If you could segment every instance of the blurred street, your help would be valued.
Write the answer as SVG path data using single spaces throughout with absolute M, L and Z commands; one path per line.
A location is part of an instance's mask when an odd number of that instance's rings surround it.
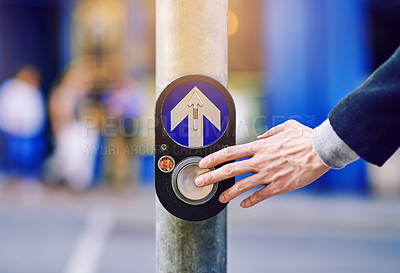
M 143 273 L 155 271 L 155 197 L 152 187 L 144 187 L 121 191 L 98 188 L 84 194 L 78 194 L 63 188 L 45 188 L 27 189 L 18 184 L 10 184 L 2 188 L 0 202 L 0 273 L 107 272 L 134 272 Z M 396 200 L 379 200 L 338 197 L 325 197 L 295 193 L 273 198 L 250 209 L 243 209 L 239 207 L 240 198 L 229 205 L 228 222 L 228 273 L 252 272 L 364 272 L 400 272 L 400 202 Z
M 174 173 L 171 166 L 186 161 L 180 156 L 201 155 L 197 149 L 221 142 L 220 148 L 233 145 L 223 139 L 231 131 L 238 145 L 255 141 L 257 137 L 288 120 L 295 120 L 312 130 L 325 121 L 335 105 L 362 83 L 393 54 L 400 44 L 400 0 L 319 0 L 188 1 L 122 0 L 0 0 L 0 273 L 144 273 L 156 271 L 155 229 L 156 201 L 153 180 L 163 171 Z M 400 148 L 381 167 L 354 149 L 362 158 L 340 170 L 331 170 L 304 189 L 267 200 L 248 210 L 239 206 L 245 195 L 231 202 L 228 208 L 228 273 L 400 273 Z M 382 114 L 371 106 L 361 113 L 360 120 L 370 121 L 365 128 L 355 121 L 349 132 L 360 126 L 365 130 L 356 140 L 363 143 L 366 132 L 387 134 L 397 142 L 398 115 L 387 120 L 390 107 L 398 112 L 398 102 L 373 100 L 383 106 Z M 194 87 L 173 95 L 169 103 L 165 103 L 170 79 L 189 74 L 211 76 L 225 86 L 234 99 L 235 111 L 228 104 L 228 95 L 212 89 L 198 93 Z M 283 155 L 282 146 L 273 144 L 260 159 L 274 168 L 273 158 L 288 160 L 286 156 L 270 155 L 273 146 Z M 275 182 L 280 173 L 268 170 L 269 179 L 253 177 L 259 186 Z M 172 126 L 172 113 L 178 104 L 183 105 L 178 124 Z M 258 172 L 238 167 L 236 181 Z M 363 147 L 385 151 L 387 140 L 372 145 L 366 141 Z M 193 88 L 203 99 L 181 103 Z M 189 145 L 189 137 L 200 128 L 196 134 L 199 145 Z M 369 113 L 384 116 L 383 121 L 373 123 Z M 309 162 L 292 172 L 301 179 L 307 177 L 299 173 Z M 185 255 L 185 247 L 193 244 L 173 243 Z M 213 106 L 213 119 L 204 114 L 212 102 Z M 168 161 L 157 161 L 159 148 Z M 168 141 L 155 142 L 161 131 Z M 377 130 L 379 124 L 386 124 L 390 130 Z M 189 148 L 190 153 L 181 154 L 181 147 Z M 162 252 L 173 253 L 169 244 Z M 340 124 L 353 114 L 341 116 Z M 160 162 L 159 171 L 154 169 L 154 162 Z M 302 139 L 309 134 L 302 134 L 292 139 Z M 177 257 L 174 266 L 183 260 Z

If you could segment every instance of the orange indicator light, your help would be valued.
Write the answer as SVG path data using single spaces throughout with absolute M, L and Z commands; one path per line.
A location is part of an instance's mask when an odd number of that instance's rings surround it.
M 173 158 L 169 156 L 164 156 L 160 158 L 158 162 L 158 166 L 161 171 L 165 173 L 171 172 L 175 166 L 175 162 Z

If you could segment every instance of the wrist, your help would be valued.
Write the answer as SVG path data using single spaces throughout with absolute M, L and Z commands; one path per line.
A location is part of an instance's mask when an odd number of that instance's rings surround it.
M 322 163 L 326 166 L 330 168 L 336 169 L 340 169 L 344 167 L 348 164 L 358 159 L 359 157 L 336 133 L 330 123 L 328 118 L 319 126 L 314 129 L 312 135 L 312 143 L 314 151 Z

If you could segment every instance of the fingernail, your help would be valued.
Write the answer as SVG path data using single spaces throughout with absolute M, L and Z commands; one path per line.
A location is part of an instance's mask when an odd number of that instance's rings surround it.
M 195 180 L 195 184 L 199 187 L 203 186 L 204 182 L 202 177 L 197 177 Z
M 219 200 L 221 203 L 226 203 L 227 201 L 224 195 L 220 195 Z
M 246 207 L 247 203 L 246 199 L 245 201 L 244 199 L 240 204 L 241 207 Z

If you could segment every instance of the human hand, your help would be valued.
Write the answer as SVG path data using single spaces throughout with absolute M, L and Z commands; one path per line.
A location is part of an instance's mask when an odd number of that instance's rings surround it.
M 227 164 L 217 169 L 198 176 L 195 181 L 195 184 L 200 187 L 208 185 L 236 176 L 246 173 L 252 173 L 252 175 L 236 182 L 233 186 L 220 195 L 219 200 L 222 203 L 226 203 L 243 193 L 261 185 L 265 185 L 240 203 L 241 207 L 248 208 L 270 197 L 292 191 L 308 185 L 327 172 L 330 168 L 324 165 L 320 160 L 314 151 L 311 140 L 312 129 L 293 120 L 289 120 L 282 124 L 275 127 L 258 137 L 256 141 L 246 144 L 228 147 L 205 157 L 200 161 L 199 166 L 204 169 L 213 167 L 224 162 L 246 157 L 250 157 L 250 159 Z

